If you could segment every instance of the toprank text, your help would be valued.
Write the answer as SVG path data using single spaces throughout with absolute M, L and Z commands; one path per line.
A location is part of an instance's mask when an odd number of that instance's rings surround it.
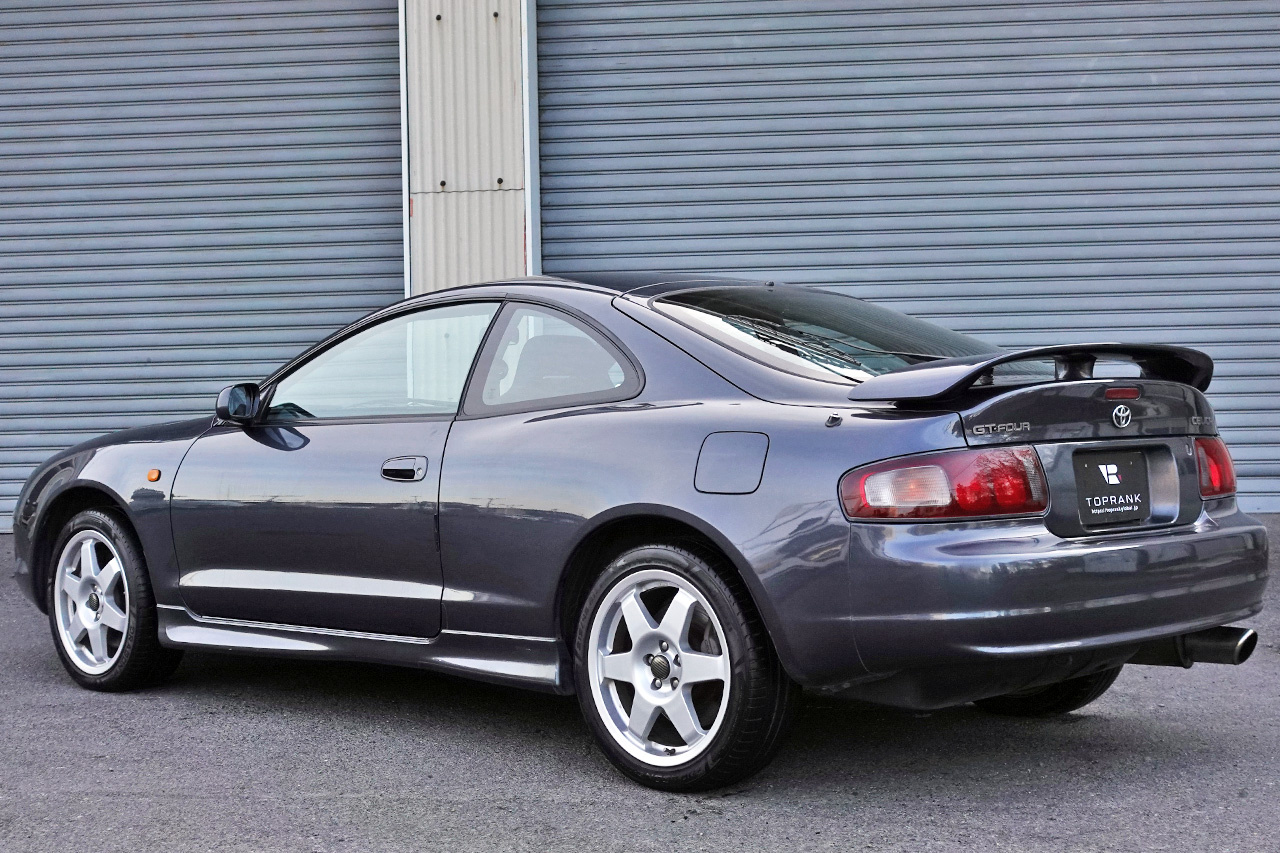
M 1106 495 L 1085 497 L 1086 504 L 1096 509 L 1106 509 L 1110 511 L 1121 511 L 1137 509 L 1142 502 L 1142 494 L 1126 494 L 1124 495 Z

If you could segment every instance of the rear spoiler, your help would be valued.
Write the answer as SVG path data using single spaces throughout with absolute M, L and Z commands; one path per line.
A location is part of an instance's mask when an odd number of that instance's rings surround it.
M 851 401 L 928 402 L 938 401 L 960 394 L 973 386 L 990 384 L 995 366 L 1022 361 L 1055 361 L 1055 381 L 1087 380 L 1093 378 L 1094 365 L 1099 357 L 1136 363 L 1141 369 L 1141 378 L 1172 381 L 1192 386 L 1201 391 L 1208 389 L 1213 373 L 1213 361 L 1208 355 L 1193 349 L 1164 345 L 1148 345 L 1109 343 L 1048 346 L 1015 351 L 973 355 L 925 362 L 871 378 L 854 387 L 848 396 Z

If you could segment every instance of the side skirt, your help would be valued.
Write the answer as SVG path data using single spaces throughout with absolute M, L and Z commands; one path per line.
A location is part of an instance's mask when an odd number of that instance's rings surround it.
M 434 670 L 489 682 L 565 695 L 573 693 L 569 653 L 560 639 L 443 630 L 433 638 L 418 638 L 197 616 L 182 606 L 158 605 L 160 643 L 167 646 L 256 655 L 356 661 L 397 665 Z

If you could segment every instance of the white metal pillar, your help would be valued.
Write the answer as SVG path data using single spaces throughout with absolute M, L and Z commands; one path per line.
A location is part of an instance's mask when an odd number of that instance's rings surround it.
M 409 227 L 409 280 L 413 294 L 461 284 L 518 276 L 537 267 L 530 212 L 529 169 L 536 171 L 536 126 L 531 129 L 536 78 L 531 77 L 532 28 L 530 0 L 406 0 L 405 28 Z

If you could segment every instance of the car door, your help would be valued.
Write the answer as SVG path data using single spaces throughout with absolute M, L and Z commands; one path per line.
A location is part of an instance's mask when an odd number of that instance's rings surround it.
M 500 303 L 489 301 L 442 305 L 396 315 L 335 342 L 264 389 L 265 413 L 251 427 L 220 423 L 195 442 L 178 470 L 173 487 L 172 520 L 183 602 L 199 616 L 425 638 L 439 632 L 442 582 L 436 520 L 441 454 L 474 358 Z

